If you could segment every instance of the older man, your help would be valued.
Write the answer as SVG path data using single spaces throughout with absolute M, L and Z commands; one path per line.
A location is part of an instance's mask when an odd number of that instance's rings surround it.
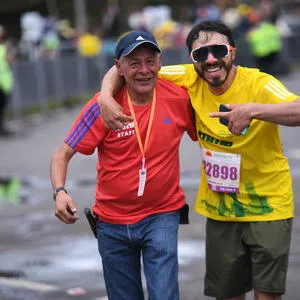
M 193 114 L 188 95 L 185 90 L 166 81 L 157 78 L 160 67 L 160 50 L 152 34 L 140 31 L 133 31 L 122 37 L 117 44 L 115 64 L 119 75 L 125 79 L 125 85 L 116 96 L 117 101 L 125 111 L 133 116 L 133 121 L 120 129 L 110 130 L 105 126 L 97 101 L 98 93 L 89 101 L 80 114 L 66 138 L 63 144 L 53 156 L 51 164 L 51 178 L 56 204 L 56 216 L 65 223 L 73 223 L 79 218 L 71 213 L 77 210 L 75 203 L 64 187 L 66 178 L 68 163 L 77 151 L 88 155 L 98 149 L 98 173 L 96 189 L 96 201 L 93 210 L 97 217 L 97 233 L 100 256 L 101 254 L 108 299 L 113 300 L 143 300 L 144 296 L 141 277 L 141 256 L 143 263 L 149 298 L 153 300 L 179 300 L 177 246 L 180 211 L 185 205 L 185 196 L 179 184 L 179 146 L 182 135 L 186 130 L 193 140 L 197 139 L 194 125 Z

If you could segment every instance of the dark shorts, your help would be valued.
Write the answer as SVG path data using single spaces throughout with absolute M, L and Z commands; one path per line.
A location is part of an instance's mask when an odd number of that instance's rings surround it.
M 240 295 L 253 289 L 258 292 L 267 293 L 284 294 L 285 290 L 289 251 L 290 247 L 292 226 L 293 219 L 287 219 L 274 221 L 256 222 L 232 222 L 216 221 L 211 219 L 207 219 L 206 230 L 206 270 L 204 294 L 213 297 L 220 299 L 225 299 Z

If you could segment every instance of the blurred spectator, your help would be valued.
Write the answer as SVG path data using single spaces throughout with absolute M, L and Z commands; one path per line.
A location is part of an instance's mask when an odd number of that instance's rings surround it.
M 94 30 L 90 32 L 86 32 L 79 36 L 78 45 L 78 50 L 81 56 L 88 57 L 93 57 L 99 55 L 102 47 L 102 43 L 100 37 Z
M 192 22 L 193 12 L 190 6 L 181 6 L 180 11 L 179 17 L 179 21 L 177 25 L 177 30 L 174 39 L 174 44 L 177 46 L 181 46 L 185 47 L 186 43 L 186 38 L 192 27 Z
M 46 57 L 53 58 L 58 54 L 60 43 L 59 38 L 56 27 L 56 20 L 52 18 L 48 18 L 45 23 L 45 25 L 41 39 L 40 50 L 42 54 L 42 56 Z
M 273 0 L 260 0 L 259 7 L 260 14 L 262 15 L 265 21 L 268 21 L 272 23 L 275 23 L 279 14 L 278 10 L 277 9 Z
M 13 79 L 13 74 L 10 68 L 10 63 L 15 59 L 11 55 L 9 50 L 5 42 L 5 31 L 4 27 L 0 25 L 0 136 L 7 136 L 11 134 L 4 124 L 5 122 L 5 110 L 6 110 L 10 95 L 12 91 L 14 82 Z
M 239 20 L 233 31 L 236 39 L 243 38 L 246 33 L 256 25 L 260 21 L 260 17 L 259 13 L 255 7 L 245 2 L 246 3 L 242 3 L 237 6 L 237 12 L 239 16 Z
M 230 6 L 226 8 L 221 18 L 222 18 L 222 21 L 235 33 L 237 27 L 238 27 L 241 20 L 241 16 L 239 12 L 238 11 L 237 7 L 233 6 Z M 235 36 L 237 39 L 236 33 Z
M 115 35 L 119 28 L 120 16 L 120 10 L 117 1 L 113 1 L 111 0 L 109 1 L 108 1 L 106 9 L 102 19 L 102 37 L 104 38 L 108 38 Z
M 171 20 L 166 20 L 154 29 L 153 34 L 155 37 L 161 49 L 165 49 L 173 47 L 175 41 L 175 37 L 177 30 L 177 24 L 175 21 Z
M 35 59 L 39 58 L 39 53 L 40 53 L 39 49 L 42 36 L 45 25 L 45 19 L 37 12 L 25 12 L 21 17 L 21 28 L 22 34 L 20 48 L 21 46 L 23 56 L 31 60 L 35 60 Z
M 281 55 L 283 50 L 283 43 L 280 34 L 279 30 L 275 24 L 267 20 L 261 20 L 256 26 L 251 29 L 247 35 L 247 40 L 249 44 L 251 52 L 254 58 L 256 64 L 259 69 L 264 72 L 274 75 L 283 75 L 288 72 L 288 68 L 287 64 L 283 60 Z
M 172 20 L 171 12 L 171 8 L 167 5 L 158 5 L 156 6 L 148 6 L 144 7 L 143 12 L 143 16 L 144 22 L 148 31 L 153 33 L 156 28 L 166 22 L 170 20 Z
M 128 24 L 131 29 L 135 30 L 148 31 L 146 20 L 145 16 L 142 11 L 138 10 L 136 10 L 129 14 L 128 19 Z
M 174 46 L 176 39 L 176 35 L 179 29 L 178 23 L 172 19 L 171 14 L 171 8 L 166 5 L 159 5 L 155 6 L 148 6 L 144 7 L 142 11 L 135 11 L 129 15 L 128 22 L 131 29 L 135 30 L 139 30 L 151 32 L 155 37 L 160 47 L 163 49 L 169 48 Z
M 59 20 L 56 26 L 59 39 L 60 47 L 60 52 L 62 55 L 65 54 L 72 52 L 72 53 L 76 52 L 77 46 L 77 40 L 78 36 L 74 28 L 72 28 L 70 21 L 67 19 L 61 19 L 63 20 Z
M 201 3 L 200 3 L 196 5 L 195 14 L 195 18 L 194 22 L 195 24 L 199 23 L 203 21 L 212 20 L 210 21 L 220 20 L 221 18 L 221 12 L 219 8 L 212 2 L 214 1 L 208 0 L 204 1 L 202 0 Z
M 165 5 L 158 5 L 156 6 L 146 6 L 140 11 L 135 11 L 129 15 L 128 20 L 128 24 L 130 28 L 134 30 L 138 30 L 147 31 L 153 33 L 156 28 L 160 26 L 164 23 L 171 20 L 171 9 L 169 6 Z M 171 24 L 167 25 L 168 26 Z
M 293 3 L 291 4 L 286 6 L 285 12 L 281 14 L 277 17 L 276 24 L 276 25 L 279 29 L 282 36 L 285 37 L 293 37 L 299 38 L 300 34 L 300 3 Z

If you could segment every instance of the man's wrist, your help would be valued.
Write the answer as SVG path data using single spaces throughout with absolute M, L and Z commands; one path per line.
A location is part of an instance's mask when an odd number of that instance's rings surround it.
M 56 188 L 53 192 L 53 200 L 56 201 L 57 194 L 62 191 L 63 191 L 67 194 L 68 193 L 64 186 L 63 186 Z

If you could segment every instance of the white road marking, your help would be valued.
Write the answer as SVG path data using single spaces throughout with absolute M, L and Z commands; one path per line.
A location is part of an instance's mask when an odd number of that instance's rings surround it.
M 46 292 L 55 291 L 59 288 L 53 285 L 36 282 L 20 279 L 1 277 L 0 278 L 0 284 L 4 284 L 4 285 L 17 288 L 21 288 L 29 290 L 33 290 L 37 291 Z

